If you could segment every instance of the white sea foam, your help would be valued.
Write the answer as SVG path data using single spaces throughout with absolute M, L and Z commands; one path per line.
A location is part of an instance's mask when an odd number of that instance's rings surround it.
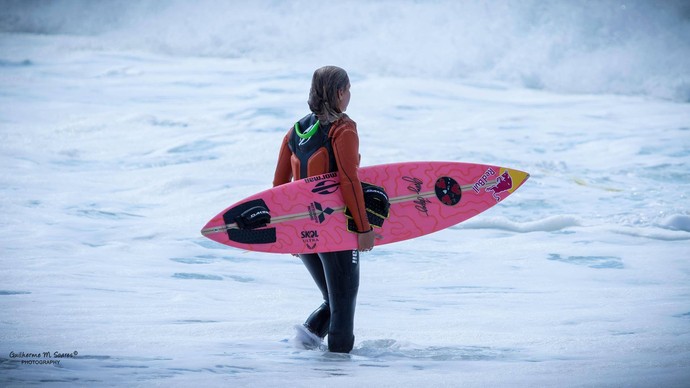
M 453 1 L 235 2 L 229 1 L 2 1 L 0 11 L 0 125 L 0 385 L 102 385 L 317 386 L 492 386 L 685 386 L 689 377 L 689 280 L 690 105 L 651 97 L 687 100 L 687 6 L 682 2 L 629 2 Z M 352 100 L 348 112 L 358 123 L 363 165 L 415 160 L 448 160 L 497 164 L 530 172 L 531 178 L 507 199 L 465 223 L 428 236 L 384 246 L 362 255 L 354 350 L 348 356 L 297 349 L 289 344 L 292 328 L 323 302 L 301 262 L 291 256 L 239 251 L 207 240 L 198 233 L 208 219 L 230 204 L 270 186 L 280 141 L 289 127 L 305 113 L 311 71 L 324 63 L 341 64 L 351 72 Z M 77 358 L 61 358 L 59 367 L 31 363 L 57 360 L 53 354 L 76 354 Z M 319 21 L 334 14 L 339 22 L 324 27 Z
M 616 227 L 610 231 L 635 237 L 640 237 L 665 241 L 677 241 L 690 240 L 690 232 L 679 230 L 665 230 L 656 228 L 638 227 Z
M 516 222 L 500 217 L 482 217 L 477 220 L 468 221 L 455 227 L 459 229 L 497 229 L 515 232 L 525 233 L 538 231 L 551 232 L 562 230 L 571 227 L 578 226 L 582 223 L 575 216 L 552 216 L 545 219 L 528 222 Z
M 675 230 L 690 232 L 690 216 L 686 215 L 676 214 L 664 218 L 660 224 L 660 226 L 670 229 Z
M 641 94 L 690 102 L 690 9 L 685 1 L 606 1 L 587 3 L 567 1 L 544 2 L 536 0 L 478 2 L 460 2 L 445 0 L 432 2 L 355 0 L 333 3 L 316 2 L 312 0 L 232 2 L 214 0 L 188 1 L 63 1 L 4 1 L 0 25 L 2 31 L 94 36 L 98 39 L 77 40 L 67 44 L 104 50 L 121 49 L 141 50 L 184 56 L 210 56 L 275 61 L 305 69 L 327 62 L 339 63 L 356 73 L 380 75 L 494 79 L 525 87 L 563 92 Z M 27 58 L 12 58 L 17 62 Z

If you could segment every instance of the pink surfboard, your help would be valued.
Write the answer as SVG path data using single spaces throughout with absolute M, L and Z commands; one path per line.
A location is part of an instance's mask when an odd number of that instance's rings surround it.
M 405 162 L 359 168 L 360 181 L 385 189 L 390 205 L 389 209 L 373 209 L 368 214 L 376 233 L 376 245 L 388 244 L 418 237 L 458 224 L 492 207 L 513 193 L 529 178 L 529 174 L 518 170 L 497 166 L 456 162 Z M 348 230 L 348 218 L 339 186 L 338 173 L 327 173 L 282 185 L 253 195 L 227 208 L 211 219 L 201 230 L 203 235 L 219 243 L 247 250 L 277 253 L 301 253 L 324 252 L 357 249 L 357 234 Z

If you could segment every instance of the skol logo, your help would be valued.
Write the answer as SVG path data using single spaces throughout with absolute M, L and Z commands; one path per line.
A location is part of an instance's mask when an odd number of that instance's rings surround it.
M 318 231 L 314 230 L 306 230 L 301 232 L 301 237 L 305 245 L 308 249 L 315 249 L 319 241 L 319 238 Z
M 314 230 L 309 230 L 311 231 L 303 231 L 301 232 L 301 236 L 303 239 L 314 238 L 318 238 L 318 231 Z

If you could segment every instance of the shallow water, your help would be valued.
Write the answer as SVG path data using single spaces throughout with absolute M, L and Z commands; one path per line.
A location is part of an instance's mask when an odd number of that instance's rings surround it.
M 248 386 L 328 384 L 334 386 L 683 386 L 690 376 L 690 261 L 690 211 L 687 206 L 690 181 L 689 105 L 653 94 L 565 93 L 559 88 L 530 89 L 498 78 L 434 76 L 407 67 L 405 75 L 361 63 L 351 66 L 352 101 L 348 112 L 359 124 L 363 165 L 412 160 L 446 160 L 498 164 L 530 172 L 531 179 L 504 203 L 462 224 L 416 240 L 379 247 L 363 257 L 354 349 L 350 356 L 297 349 L 289 343 L 293 327 L 320 304 L 317 291 L 299 261 L 289 256 L 238 251 L 203 238 L 198 232 L 208 219 L 227 205 L 270 186 L 278 147 L 289 124 L 303 115 L 313 65 L 250 51 L 244 56 L 210 56 L 193 51 L 162 52 L 147 46 L 106 48 L 114 37 L 134 37 L 138 28 L 120 27 L 109 32 L 69 34 L 0 33 L 0 259 L 4 269 L 0 274 L 0 380 L 4 386 L 50 385 L 183 385 L 203 383 Z M 182 6 L 172 2 L 166 17 L 174 19 Z M 412 10 L 402 10 L 396 25 Z

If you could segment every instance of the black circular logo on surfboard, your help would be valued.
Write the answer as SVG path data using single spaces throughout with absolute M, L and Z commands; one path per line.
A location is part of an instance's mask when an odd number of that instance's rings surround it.
M 461 192 L 461 188 L 457 181 L 449 177 L 441 177 L 436 181 L 435 188 L 435 192 L 438 199 L 444 204 L 449 206 L 453 206 L 460 202 L 462 194 Z

